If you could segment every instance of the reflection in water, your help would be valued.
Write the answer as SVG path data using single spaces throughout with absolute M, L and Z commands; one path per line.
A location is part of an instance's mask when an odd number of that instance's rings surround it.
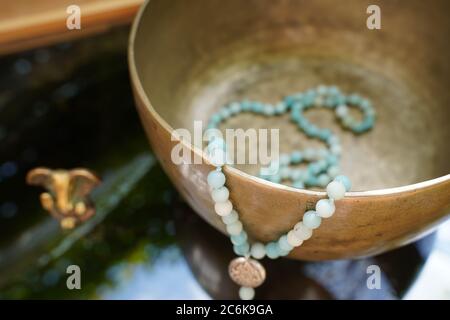
M 186 262 L 177 247 L 170 247 L 162 254 L 154 264 L 150 266 L 141 264 L 131 267 L 125 264 L 114 270 L 114 275 L 115 281 L 120 284 L 114 288 L 99 288 L 98 295 L 103 299 L 172 299 L 209 299 L 209 297 L 201 287 L 193 276 Z

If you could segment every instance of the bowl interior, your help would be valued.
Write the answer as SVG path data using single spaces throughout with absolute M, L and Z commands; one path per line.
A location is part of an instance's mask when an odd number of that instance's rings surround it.
M 284 96 L 322 84 L 336 85 L 348 93 L 356 92 L 371 99 L 377 112 L 377 121 L 372 131 L 359 137 L 341 129 L 330 111 L 311 111 L 307 115 L 314 123 L 331 128 L 340 136 L 343 144 L 342 171 L 352 179 L 356 190 L 369 190 L 406 185 L 444 175 L 450 171 L 450 125 L 450 92 L 448 88 L 450 77 L 450 62 L 448 58 L 450 23 L 446 16 L 450 6 L 448 1 L 435 0 L 432 5 L 422 0 L 400 1 L 376 1 L 381 9 L 382 30 L 369 30 L 366 26 L 367 8 L 373 1 L 350 0 L 338 2 L 331 0 L 298 1 L 248 0 L 207 0 L 198 5 L 182 0 L 151 0 L 142 13 L 135 40 L 135 54 L 136 68 L 144 90 L 155 111 L 173 128 L 186 128 L 193 130 L 193 120 L 207 121 L 210 115 L 226 103 L 247 98 L 275 103 Z M 306 147 L 312 143 L 286 117 L 270 118 L 244 114 L 230 120 L 225 126 L 232 128 L 280 128 L 280 148 L 281 152 Z M 255 174 L 257 166 L 241 166 L 242 170 Z

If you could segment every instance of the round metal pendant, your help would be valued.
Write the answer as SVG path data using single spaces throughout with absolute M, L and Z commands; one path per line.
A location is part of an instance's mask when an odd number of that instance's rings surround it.
M 249 258 L 239 257 L 232 260 L 229 265 L 229 274 L 231 279 L 240 286 L 244 287 L 248 287 L 255 288 L 261 285 L 264 281 L 266 277 L 266 272 L 262 264 L 255 260 Z

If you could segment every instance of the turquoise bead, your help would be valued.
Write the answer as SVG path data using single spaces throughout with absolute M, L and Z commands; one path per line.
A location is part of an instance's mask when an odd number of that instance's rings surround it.
M 334 107 L 335 103 L 335 102 L 334 98 L 330 97 L 326 98 L 323 104 L 325 107 L 330 109 Z
M 279 158 L 279 162 L 281 166 L 286 166 L 290 164 L 290 155 L 286 154 L 281 154 Z
M 303 170 L 299 169 L 292 169 L 291 174 L 291 179 L 294 180 L 299 180 L 304 181 L 301 178 L 303 174 Z
M 335 177 L 334 180 L 342 183 L 344 186 L 347 192 L 351 190 L 351 186 L 352 186 L 350 179 L 346 176 L 344 175 L 339 175 Z
M 216 137 L 210 142 L 209 143 L 207 149 L 208 152 L 212 152 L 214 149 L 218 148 L 223 150 L 226 151 L 226 145 L 225 141 L 221 138 Z
M 292 151 L 291 158 L 291 162 L 294 164 L 298 164 L 302 162 L 302 153 L 299 151 L 294 151 L 293 153 Z
M 231 116 L 231 112 L 230 109 L 229 109 L 225 107 L 226 108 L 223 108 L 220 112 L 220 114 L 223 119 L 224 120 L 230 117 Z
M 249 101 L 245 101 L 247 100 L 243 101 L 241 107 L 243 112 L 244 111 L 250 111 L 252 107 L 252 103 Z
M 332 134 L 330 130 L 328 129 L 322 129 L 318 134 L 318 136 L 321 140 L 326 141 L 327 141 Z
M 315 137 L 319 134 L 320 130 L 319 128 L 314 125 L 310 124 L 304 129 L 306 134 L 310 136 Z
M 247 242 L 248 237 L 246 232 L 244 231 L 241 232 L 241 233 L 237 235 L 233 235 L 230 237 L 231 241 L 234 245 L 241 245 Z
M 367 108 L 369 109 L 365 110 L 365 112 L 364 112 L 366 116 L 370 116 L 373 117 L 374 121 L 375 119 L 375 111 L 371 108 Z
M 266 104 L 265 106 L 264 104 L 263 110 L 263 114 L 269 116 L 270 116 L 274 115 L 275 111 L 273 107 L 270 105 Z
M 354 94 L 350 95 L 347 99 L 347 101 L 351 104 L 355 105 L 359 105 L 362 101 L 363 100 L 360 96 L 356 94 Z
M 304 182 L 309 179 L 310 175 L 310 173 L 307 169 L 305 170 L 300 170 L 297 178 L 299 178 L 297 179 Z
M 281 176 L 277 174 L 275 174 L 268 177 L 269 182 L 270 181 L 276 183 L 280 183 L 281 181 Z
M 279 174 L 281 178 L 282 179 L 288 179 L 291 175 L 291 171 L 290 167 L 283 167 L 279 169 Z
M 304 182 L 302 181 L 296 180 L 298 181 L 294 181 L 292 185 L 295 188 L 300 189 L 304 189 L 305 187 Z
M 315 176 L 311 175 L 306 179 L 308 180 L 305 180 L 305 184 L 309 186 L 316 186 L 318 185 L 317 178 Z
M 287 239 L 287 235 L 282 235 L 278 241 L 278 245 L 281 250 L 282 251 L 286 251 L 288 252 L 292 250 L 294 248 L 288 243 Z
M 212 115 L 210 121 L 211 121 L 215 123 L 219 123 L 222 119 L 220 114 L 216 113 Z
M 312 163 L 308 166 L 308 169 L 311 175 L 317 175 L 322 169 L 318 163 L 316 162 Z
M 342 105 L 346 103 L 346 99 L 345 96 L 341 95 L 339 95 L 335 97 L 335 105 L 337 106 Z
M 338 87 L 334 86 L 329 86 L 328 89 L 328 94 L 331 95 L 336 96 L 334 95 L 339 95 L 340 93 L 340 91 Z
M 323 158 L 327 157 L 325 156 L 320 155 L 322 159 L 316 162 L 317 166 L 322 170 L 323 170 L 327 169 L 328 165 L 328 162 L 324 159 Z
M 321 95 L 323 95 L 327 93 L 328 89 L 329 88 L 323 85 L 319 85 L 317 88 L 317 93 Z
M 235 102 L 231 104 L 230 104 L 229 108 L 232 115 L 233 113 L 233 115 L 239 113 L 241 110 L 241 104 L 240 104 L 236 102 Z
M 303 118 L 302 118 L 299 110 L 293 110 L 291 113 L 291 119 L 296 123 L 300 122 Z
M 315 211 L 311 210 L 305 213 L 302 221 L 305 226 L 311 229 L 315 229 L 319 227 L 321 223 L 322 218 L 318 216 Z
M 256 113 L 261 113 L 263 110 L 263 104 L 262 104 L 258 102 L 254 102 L 253 104 L 252 102 L 252 111 Z
M 207 177 L 207 181 L 209 186 L 214 189 L 217 189 L 221 187 L 225 184 L 225 180 L 226 180 L 225 176 L 222 172 L 214 170 L 209 173 Z
M 370 101 L 366 99 L 363 99 L 360 103 L 361 108 L 364 110 L 366 110 L 372 107 Z
M 277 114 L 284 114 L 282 113 L 286 112 L 287 108 L 286 104 L 283 102 L 281 102 L 277 104 L 274 109 L 276 115 Z
M 235 210 L 231 210 L 233 211 L 228 215 L 222 217 L 222 221 L 226 224 L 224 225 L 232 224 L 240 219 L 236 211 Z
M 339 162 L 339 160 L 338 156 L 333 154 L 329 154 L 326 159 L 328 163 L 330 166 L 333 165 L 337 165 Z
M 321 187 L 326 187 L 326 185 L 330 182 L 330 178 L 326 174 L 322 174 L 318 176 L 317 181 L 318 185 Z
M 277 243 L 273 242 L 271 242 L 267 244 L 265 248 L 266 249 L 266 253 L 267 257 L 272 258 L 270 259 L 275 259 L 279 257 L 280 255 L 279 247 L 278 247 Z
M 299 118 L 301 119 L 295 121 L 298 125 L 300 128 L 305 129 L 309 124 L 308 120 L 302 117 L 303 118 Z
M 234 244 L 233 249 L 236 255 L 243 256 L 249 254 L 250 247 L 248 243 L 246 242 L 240 245 L 235 245 Z

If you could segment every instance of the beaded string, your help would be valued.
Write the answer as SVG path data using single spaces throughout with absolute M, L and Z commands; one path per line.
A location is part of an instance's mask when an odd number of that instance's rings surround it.
M 335 86 L 322 86 L 289 96 L 275 105 L 246 100 L 227 104 L 209 118 L 207 129 L 217 129 L 222 122 L 243 112 L 248 112 L 268 116 L 279 116 L 290 111 L 290 118 L 307 136 L 324 142 L 327 148 L 296 150 L 290 153 L 281 154 L 278 160 L 279 169 L 277 174 L 259 173 L 260 177 L 275 183 L 286 183 L 290 181 L 292 186 L 299 189 L 315 187 L 326 188 L 328 198 L 319 200 L 315 205 L 315 209 L 305 212 L 302 220 L 286 233 L 266 244 L 259 242 L 249 243 L 249 239 L 237 212 L 233 207 L 222 168 L 227 162 L 226 142 L 218 135 L 212 134 L 208 138 L 207 154 L 211 162 L 217 168 L 208 174 L 207 181 L 211 191 L 215 211 L 223 220 L 237 256 L 245 257 L 232 262 L 229 269 L 231 278 L 240 286 L 239 295 L 242 300 L 253 299 L 255 293 L 254 288 L 262 284 L 265 278 L 264 268 L 254 259 L 259 260 L 266 256 L 271 259 L 287 256 L 290 252 L 312 236 L 313 230 L 319 227 L 323 219 L 330 218 L 336 210 L 335 200 L 340 200 L 351 187 L 351 183 L 347 176 L 340 175 L 340 158 L 342 150 L 339 139 L 331 130 L 320 128 L 308 121 L 304 114 L 306 110 L 313 108 L 323 108 L 334 110 L 337 118 L 343 127 L 357 134 L 371 130 L 375 121 L 375 113 L 370 101 L 356 94 L 345 95 Z M 351 116 L 349 111 L 351 107 L 358 108 L 362 114 L 362 120 L 358 121 Z M 294 168 L 303 163 L 307 164 L 305 169 Z

